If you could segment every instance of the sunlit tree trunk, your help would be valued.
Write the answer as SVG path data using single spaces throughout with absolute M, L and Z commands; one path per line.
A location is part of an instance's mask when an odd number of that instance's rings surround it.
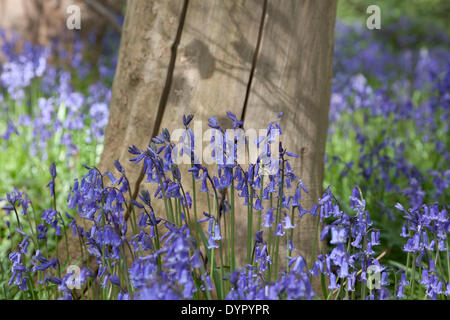
M 337 1 L 305 0 L 251 0 L 247 1 L 229 0 L 128 0 L 118 64 L 113 86 L 109 123 L 106 132 L 105 145 L 100 164 L 100 169 L 114 171 L 113 162 L 118 158 L 126 169 L 134 196 L 140 188 L 151 188 L 143 180 L 142 168 L 131 163 L 127 148 L 133 144 L 144 150 L 152 138 L 163 128 L 171 130 L 181 127 L 182 114 L 194 114 L 196 120 L 202 120 L 205 131 L 208 117 L 216 116 L 223 122 L 228 109 L 244 120 L 244 128 L 262 129 L 280 113 L 285 112 L 281 121 L 284 145 L 291 151 L 300 155 L 292 164 L 295 172 L 310 190 L 304 197 L 302 206 L 309 209 L 322 193 L 325 147 L 331 86 L 334 28 Z M 316 220 L 306 215 L 301 221 L 296 220 L 297 228 L 294 245 L 308 260 L 313 248 Z M 240 243 L 245 242 L 246 209 L 239 213 Z

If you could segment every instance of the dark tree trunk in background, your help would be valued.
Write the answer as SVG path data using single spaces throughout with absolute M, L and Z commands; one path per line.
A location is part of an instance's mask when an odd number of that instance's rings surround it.
M 118 22 L 111 21 L 112 15 L 121 13 L 124 0 L 0 0 L 0 28 L 9 32 L 13 31 L 18 33 L 22 39 L 31 41 L 37 44 L 45 45 L 54 40 L 58 40 L 67 46 L 68 50 L 73 45 L 76 34 L 80 35 L 82 39 L 87 40 L 87 37 L 94 32 L 97 38 L 94 47 L 90 46 L 90 51 L 94 50 L 98 54 L 100 49 L 101 41 L 108 27 L 113 27 L 116 32 L 120 32 L 117 27 Z M 77 5 L 80 7 L 81 19 L 81 30 L 69 30 L 66 25 L 66 21 L 68 16 L 66 8 L 70 5 Z M 98 9 L 103 7 L 103 11 Z
M 193 113 L 196 120 L 202 120 L 205 131 L 208 118 L 215 115 L 222 119 L 228 109 L 244 120 L 244 128 L 265 128 L 281 111 L 285 114 L 280 123 L 283 129 L 282 141 L 289 150 L 301 156 L 292 163 L 296 175 L 302 179 L 310 191 L 303 199 L 302 205 L 309 209 L 322 193 L 325 148 L 331 87 L 334 28 L 337 1 L 331 0 L 251 0 L 247 1 L 229 0 L 128 0 L 118 64 L 113 86 L 109 124 L 106 131 L 105 146 L 100 165 L 101 169 L 114 172 L 113 163 L 118 158 L 126 169 L 134 195 L 139 188 L 152 189 L 143 180 L 142 168 L 131 163 L 127 148 L 134 144 L 142 150 L 162 128 L 175 129 L 181 127 L 181 115 Z M 305 216 L 297 224 L 295 246 L 309 259 L 313 247 L 315 223 L 314 218 Z M 237 212 L 241 241 L 245 243 L 246 209 Z

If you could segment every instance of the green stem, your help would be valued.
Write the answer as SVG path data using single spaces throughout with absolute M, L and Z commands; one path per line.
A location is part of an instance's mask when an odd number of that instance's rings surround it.
M 192 175 L 192 181 L 193 199 L 193 204 L 194 216 L 195 222 L 194 220 L 195 228 L 195 237 L 197 245 L 198 246 L 200 246 L 199 237 L 199 229 L 198 231 L 199 226 L 198 219 L 197 210 L 196 191 L 196 184 L 195 179 L 193 173 Z
M 63 225 L 64 234 L 66 250 L 66 263 L 69 263 L 69 259 L 70 257 L 69 253 L 69 249 L 67 233 L 66 226 L 62 216 L 59 211 L 58 214 L 61 220 L 61 222 Z
M 447 281 L 450 282 L 450 260 L 449 245 L 449 241 L 447 240 L 446 256 L 447 264 L 447 277 L 448 275 Z
M 231 187 L 231 227 L 230 225 L 231 233 L 231 246 L 230 244 L 231 250 L 231 271 L 234 271 L 236 267 L 235 246 L 235 197 L 234 184 L 234 180 L 232 180 Z
M 252 253 L 253 243 L 252 239 L 253 225 L 253 188 L 249 185 L 248 184 L 249 192 L 249 196 L 247 210 L 248 217 L 247 218 L 247 224 L 248 228 L 247 233 L 247 264 L 251 264 L 252 263 L 251 259 Z
M 19 216 L 15 207 L 15 205 L 13 205 L 14 210 L 16 218 L 17 221 L 19 226 L 20 230 L 23 230 L 23 228 L 20 221 Z
M 296 208 L 292 207 L 291 218 L 291 222 L 294 223 L 295 213 L 295 209 Z M 293 245 L 293 239 L 294 229 L 291 229 L 290 232 L 289 240 L 290 240 Z M 287 256 L 289 257 L 291 256 L 291 252 L 289 244 L 289 242 L 287 239 L 287 249 L 288 247 Z
M 272 258 L 273 256 L 272 252 L 273 244 L 273 226 L 271 225 L 269 229 L 268 240 L 268 251 L 271 255 Z M 270 263 L 268 267 L 267 278 L 266 282 L 270 282 L 271 279 L 272 267 Z M 271 191 L 270 196 L 270 210 L 272 210 L 273 206 L 273 194 Z
M 155 243 L 156 250 L 159 251 L 160 249 L 160 244 L 159 231 L 157 225 L 155 225 L 156 240 Z M 162 266 L 161 257 L 158 253 L 158 270 L 160 271 L 162 270 Z
M 411 288 L 410 297 L 413 297 L 414 293 L 415 283 L 415 277 L 416 265 L 415 267 L 416 254 L 413 255 L 412 263 L 412 267 L 411 284 Z
M 262 203 L 263 196 L 264 186 L 264 175 L 262 175 L 261 178 L 261 185 L 260 194 L 259 196 Z M 262 229 L 261 228 L 262 212 L 262 210 L 259 210 L 258 216 L 257 229 L 258 230 Z M 263 165 L 262 170 L 264 169 L 264 166 Z
M 317 242 L 319 237 L 320 221 L 320 216 L 316 217 L 316 222 L 314 238 L 312 250 L 311 254 L 310 265 L 310 269 L 312 268 L 314 263 L 316 252 Z
M 282 204 L 284 192 L 284 160 L 282 160 L 281 177 L 281 183 L 278 202 L 277 209 L 276 227 L 277 227 L 281 220 Z M 278 275 L 278 265 L 280 236 L 276 236 L 276 246 L 274 260 L 274 279 L 275 281 Z

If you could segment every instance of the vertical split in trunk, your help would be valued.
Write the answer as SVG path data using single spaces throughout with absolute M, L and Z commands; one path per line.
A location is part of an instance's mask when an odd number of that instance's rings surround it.
M 152 133 L 150 137 L 149 144 L 150 144 L 152 138 L 157 135 L 160 129 L 161 124 L 164 113 L 171 89 L 173 80 L 173 75 L 175 67 L 177 55 L 178 47 L 180 42 L 185 20 L 187 11 L 188 10 L 189 0 L 184 0 L 184 4 L 182 10 L 179 24 L 175 40 L 171 48 L 171 56 L 168 68 L 165 82 L 160 101 L 158 106 L 157 111 L 155 122 Z M 143 179 L 145 174 L 142 167 L 139 175 L 135 184 L 133 192 L 133 199 L 137 199 L 136 198 L 138 194 L 140 185 Z
M 266 19 L 267 5 L 268 0 L 264 0 L 259 31 L 258 32 L 258 37 L 256 45 L 254 52 L 252 63 L 252 67 L 251 68 L 246 92 L 241 115 L 241 121 L 245 121 L 245 115 L 252 84 L 253 79 L 257 61 L 260 51 L 261 43 L 263 35 L 265 20 Z

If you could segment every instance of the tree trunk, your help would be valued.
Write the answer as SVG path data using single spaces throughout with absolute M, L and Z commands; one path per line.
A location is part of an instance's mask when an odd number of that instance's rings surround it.
M 144 150 L 151 140 L 163 127 L 171 131 L 181 127 L 181 115 L 193 113 L 196 120 L 202 120 L 205 131 L 208 117 L 217 116 L 223 123 L 228 109 L 244 120 L 244 128 L 262 129 L 281 112 L 285 114 L 280 123 L 283 129 L 282 141 L 288 150 L 301 155 L 293 164 L 295 174 L 301 178 L 310 191 L 303 199 L 302 206 L 309 209 L 322 193 L 325 147 L 331 86 L 335 15 L 337 1 L 299 0 L 248 0 L 183 0 L 128 0 L 118 64 L 113 86 L 109 122 L 106 132 L 105 145 L 99 168 L 114 172 L 113 162 L 118 158 L 125 169 L 135 197 L 140 188 L 152 189 L 143 180 L 142 167 L 130 163 L 127 148 L 133 144 Z M 297 224 L 295 246 L 308 260 L 312 251 L 316 222 L 310 217 L 304 216 Z M 245 244 L 246 209 L 238 213 L 239 234 Z
M 92 33 L 96 33 L 96 42 L 94 48 L 90 44 L 91 56 L 94 49 L 99 54 L 102 39 L 106 31 L 108 26 L 112 25 L 116 27 L 115 30 L 120 32 L 115 25 L 111 22 L 112 13 L 121 13 L 121 9 L 123 5 L 123 0 L 0 0 L 0 29 L 4 29 L 9 33 L 12 31 L 19 34 L 23 40 L 27 40 L 42 45 L 48 45 L 51 41 L 55 40 L 59 41 L 70 49 L 74 42 L 76 35 L 79 35 L 86 43 L 88 38 Z M 80 7 L 81 30 L 69 30 L 66 25 L 66 21 L 69 16 L 66 9 L 71 5 L 76 5 Z M 111 16 L 94 9 L 100 7 L 104 9 Z
M 256 63 L 255 73 L 244 118 L 244 127 L 255 128 L 271 121 L 282 111 L 284 115 L 280 120 L 280 125 L 283 131 L 282 141 L 287 150 L 297 153 L 300 157 L 290 161 L 296 175 L 303 180 L 309 192 L 303 195 L 301 202 L 303 207 L 309 209 L 316 203 L 323 191 L 324 161 L 332 78 L 332 62 L 334 42 L 334 27 L 337 1 L 294 1 L 281 1 L 276 4 L 269 2 L 260 53 Z M 317 221 L 310 215 L 305 215 L 297 224 L 294 245 L 309 262 L 313 250 Z M 314 253 L 319 253 L 319 240 Z

